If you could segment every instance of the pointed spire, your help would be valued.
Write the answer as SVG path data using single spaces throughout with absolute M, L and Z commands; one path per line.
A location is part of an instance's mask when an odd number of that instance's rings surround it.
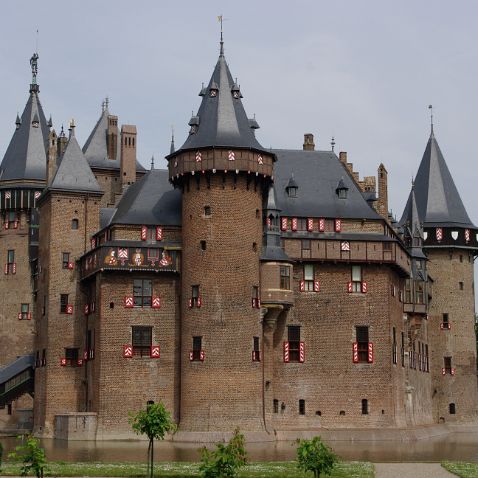
M 430 111 L 430 120 L 431 131 L 430 133 L 432 137 L 434 135 L 434 131 L 433 126 L 434 128 L 433 119 L 433 107 L 434 106 L 430 105 L 428 107 Z
M 336 142 L 335 144 L 335 140 L 334 136 L 332 136 L 331 141 L 331 149 L 333 153 L 334 151 L 335 146 Z
M 18 114 L 18 113 L 17 111 L 16 122 L 15 120 L 16 129 L 18 130 L 20 128 L 21 124 L 21 120 Z
M 52 120 L 52 116 L 50 115 L 47 125 L 50 130 L 53 126 Z
M 62 123 L 60 134 L 59 136 L 61 137 L 65 137 L 64 126 Z
M 149 169 L 153 170 L 155 169 L 154 162 L 154 155 L 152 155 L 151 160 L 151 168 Z
M 170 154 L 173 154 L 175 151 L 174 134 L 174 128 L 172 125 L 171 130 L 171 141 L 170 150 Z
M 75 126 L 76 128 L 75 120 L 72 118 L 69 123 L 69 131 L 70 135 L 69 137 L 71 138 L 75 136 Z
M 220 56 L 224 56 L 224 50 L 223 31 L 223 15 L 219 15 L 221 16 L 218 16 L 218 20 L 220 23 Z

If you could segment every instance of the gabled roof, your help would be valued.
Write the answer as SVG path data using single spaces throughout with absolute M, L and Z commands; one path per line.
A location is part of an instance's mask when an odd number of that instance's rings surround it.
M 101 194 L 103 192 L 98 184 L 94 175 L 79 145 L 73 131 L 69 140 L 51 184 L 47 190 L 54 190 L 97 193 Z
M 242 95 L 233 79 L 223 53 L 222 42 L 221 45 L 221 52 L 215 68 L 207 87 L 201 90 L 202 101 L 196 116 L 199 124 L 192 125 L 191 132 L 182 147 L 177 151 L 210 147 L 245 148 L 266 151 L 256 139 L 250 122 L 247 116 L 242 103 Z M 211 90 L 215 91 L 211 95 Z
M 334 152 L 330 151 L 272 150 L 276 155 L 278 159 L 274 167 L 275 186 L 277 205 L 284 216 L 338 218 L 371 219 L 378 220 L 382 219 L 380 215 L 368 205 L 360 190 Z M 339 199 L 336 189 L 341 178 L 348 189 L 347 199 Z M 296 197 L 289 197 L 286 189 L 292 175 L 298 187 Z
M 32 180 L 45 181 L 46 177 L 46 164 L 47 156 L 46 149 L 48 142 L 48 136 L 49 130 L 47 122 L 36 90 L 31 92 L 20 121 L 18 129 L 15 130 L 0 167 L 0 181 L 9 180 L 17 180 L 21 183 L 22 180 Z M 37 127 L 33 126 L 34 120 L 38 120 Z
M 116 158 L 112 159 L 108 159 L 107 144 L 108 118 L 110 114 L 106 106 L 102 111 L 101 115 L 95 126 L 89 136 L 83 147 L 83 152 L 90 166 L 94 168 L 109 169 L 120 169 L 120 160 L 121 152 L 120 135 L 118 135 L 116 153 Z M 145 168 L 136 160 L 136 167 L 137 171 L 145 171 Z
M 444 226 L 475 227 L 470 220 L 446 163 L 432 130 L 415 179 L 415 191 L 418 213 L 425 226 Z
M 151 169 L 144 176 L 129 187 L 118 204 L 116 212 L 112 218 L 110 224 L 162 225 L 181 226 L 181 191 L 173 188 L 169 182 L 169 175 L 167 170 Z

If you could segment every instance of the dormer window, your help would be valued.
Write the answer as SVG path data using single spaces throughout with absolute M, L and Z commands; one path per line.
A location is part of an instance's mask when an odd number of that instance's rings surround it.
M 190 134 L 194 134 L 197 132 L 199 125 L 199 116 L 193 114 L 188 124 L 191 128 L 190 129 Z
M 241 97 L 240 90 L 236 83 L 235 82 L 232 86 L 231 90 L 232 94 L 235 99 L 239 99 Z
M 210 87 L 210 97 L 216 97 L 218 92 L 218 86 L 214 80 L 213 80 Z
M 336 195 L 337 193 L 339 199 L 347 199 L 348 191 L 349 188 L 346 186 L 344 181 L 343 178 L 339 181 L 339 182 L 336 189 Z
M 37 113 L 35 113 L 35 114 L 32 121 L 32 125 L 34 128 L 38 128 L 39 126 L 39 119 Z
M 286 192 L 289 198 L 296 198 L 297 196 L 298 186 L 294 178 L 293 173 L 286 187 Z

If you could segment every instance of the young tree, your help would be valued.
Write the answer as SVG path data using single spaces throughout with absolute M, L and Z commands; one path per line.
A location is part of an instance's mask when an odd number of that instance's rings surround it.
M 299 440 L 297 441 L 299 445 L 297 449 L 298 468 L 305 471 L 312 471 L 315 478 L 320 478 L 321 474 L 324 473 L 329 474 L 337 463 L 338 459 L 329 447 L 322 442 L 320 436 L 316 436 L 311 440 Z
M 162 401 L 156 404 L 153 402 L 148 402 L 145 410 L 139 410 L 136 414 L 132 414 L 130 418 L 130 423 L 135 433 L 139 435 L 145 435 L 149 438 L 148 453 L 148 475 L 153 478 L 154 456 L 154 440 L 163 440 L 166 433 L 175 431 L 176 426 L 172 420 L 170 414 L 166 409 Z
M 21 476 L 26 476 L 32 470 L 33 470 L 37 478 L 43 478 L 47 462 L 44 449 L 39 446 L 39 440 L 30 435 L 26 435 L 26 440 L 24 445 L 17 446 L 14 452 L 9 453 L 9 458 L 16 460 L 22 460 L 23 464 L 21 471 Z M 18 439 L 23 439 L 23 436 L 19 436 Z
M 211 451 L 204 447 L 201 451 L 201 464 L 199 469 L 202 474 L 203 478 L 233 478 L 237 476 L 239 468 L 246 464 L 245 440 L 244 435 L 240 433 L 239 428 L 236 428 L 232 437 L 229 441 L 227 445 L 220 443 L 216 444 L 216 450 Z

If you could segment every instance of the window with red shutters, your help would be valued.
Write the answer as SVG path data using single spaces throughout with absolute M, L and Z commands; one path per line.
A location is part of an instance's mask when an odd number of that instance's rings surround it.
M 150 357 L 150 354 L 152 342 L 152 327 L 144 326 L 132 326 L 132 339 L 133 355 L 143 357 Z
M 20 316 L 21 320 L 29 320 L 31 317 L 29 309 L 29 304 L 27 303 L 22 303 L 21 306 L 21 311 Z
M 202 353 L 202 336 L 194 336 L 193 339 L 193 346 L 191 356 L 191 361 L 202 361 L 203 354 Z
M 288 326 L 288 332 L 289 354 L 289 362 L 300 362 L 300 326 Z
M 252 357 L 252 361 L 261 361 L 260 344 L 260 342 L 259 337 L 255 336 L 254 338 L 253 336 L 253 346 Z
M 152 303 L 152 281 L 149 279 L 135 279 L 133 283 L 133 297 L 134 307 L 151 307 Z
M 313 292 L 315 290 L 314 287 L 314 265 L 312 264 L 304 264 L 303 269 L 303 291 Z
M 68 252 L 63 252 L 62 255 L 62 268 L 65 269 L 69 269 L 70 261 L 70 253 Z
M 15 250 L 8 250 L 7 253 L 7 261 L 5 267 L 5 273 L 8 274 L 15 274 L 16 272 L 15 254 Z
M 68 313 L 68 309 L 67 311 L 68 305 L 68 301 L 69 295 L 67 294 L 60 294 L 60 313 Z
M 78 366 L 79 353 L 79 349 L 77 348 L 65 348 L 65 356 L 66 364 L 64 365 L 74 367 Z
M 368 361 L 369 334 L 369 326 L 356 326 L 356 340 L 358 352 L 358 363 L 367 363 Z

